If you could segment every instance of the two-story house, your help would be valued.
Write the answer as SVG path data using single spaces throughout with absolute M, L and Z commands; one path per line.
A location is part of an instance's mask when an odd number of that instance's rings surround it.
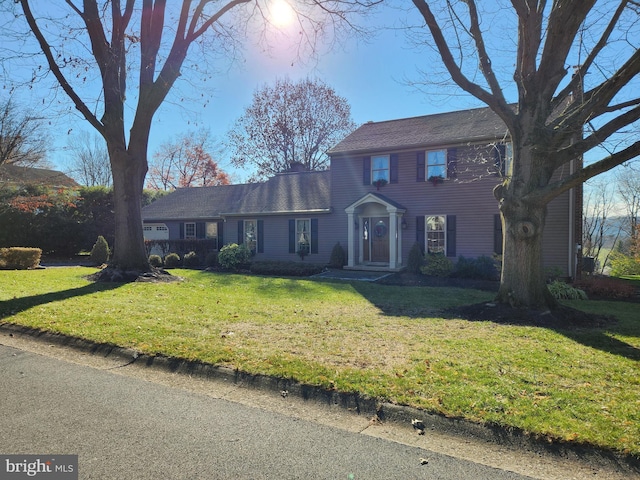
M 259 259 L 300 261 L 300 252 L 309 252 L 304 261 L 327 263 L 334 244 L 339 242 L 348 252 L 348 268 L 400 270 L 405 266 L 410 248 L 417 242 L 425 252 L 443 253 L 450 258 L 500 254 L 502 249 L 501 224 L 493 189 L 509 173 L 511 148 L 506 127 L 490 109 L 483 108 L 396 120 L 366 123 L 329 151 L 331 160 L 329 172 L 292 171 L 274 176 L 264 183 L 180 189 L 143 209 L 145 238 L 214 238 L 217 247 L 229 243 L 246 243 Z M 568 192 L 554 200 L 549 206 L 544 239 L 545 265 L 559 269 L 567 276 L 574 276 L 581 210 L 574 192 Z

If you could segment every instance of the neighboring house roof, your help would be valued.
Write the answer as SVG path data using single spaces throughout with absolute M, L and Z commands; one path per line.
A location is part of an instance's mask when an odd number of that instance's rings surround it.
M 0 182 L 24 185 L 29 184 L 45 185 L 52 187 L 69 187 L 74 188 L 80 186 L 77 182 L 66 175 L 62 172 L 48 169 L 24 167 L 13 165 L 0 165 Z
M 276 175 L 263 183 L 200 187 L 181 188 L 143 208 L 142 215 L 144 220 L 149 221 L 214 218 L 235 215 L 279 214 L 301 212 L 330 212 L 330 177 L 328 171 L 316 172 L 286 173 Z
M 362 153 L 422 147 L 460 144 L 490 139 L 499 139 L 507 136 L 507 129 L 503 122 L 490 108 L 481 108 L 379 122 L 368 122 L 357 129 L 329 151 L 329 155 Z

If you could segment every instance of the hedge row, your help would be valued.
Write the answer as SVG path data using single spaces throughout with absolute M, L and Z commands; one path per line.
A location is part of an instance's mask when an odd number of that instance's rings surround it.
M 16 247 L 12 247 L 8 248 L 0 248 L 0 269 L 32 269 L 38 267 L 42 253 L 42 250 L 38 248 Z

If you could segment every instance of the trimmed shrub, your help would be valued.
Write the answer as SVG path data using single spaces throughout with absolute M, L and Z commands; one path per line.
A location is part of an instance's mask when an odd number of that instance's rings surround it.
M 457 261 L 451 276 L 460 278 L 464 278 L 488 280 L 499 280 L 499 272 L 495 261 L 490 257 L 484 255 L 476 258 L 468 258 L 460 256 Z
M 263 275 L 286 276 L 310 276 L 320 273 L 324 270 L 324 266 L 322 265 L 310 263 L 279 261 L 253 261 L 250 267 L 251 273 Z
M 588 297 L 585 291 L 574 287 L 564 282 L 557 280 L 555 280 L 547 286 L 551 294 L 558 300 L 587 300 Z
M 409 252 L 407 264 L 407 271 L 414 273 L 420 273 L 422 268 L 425 263 L 425 258 L 422 252 L 420 244 L 415 242 Z
M 425 263 L 420 270 L 423 274 L 430 276 L 443 277 L 449 277 L 453 269 L 453 262 L 443 254 L 427 254 L 425 258 Z
M 196 252 L 192 251 L 184 255 L 183 262 L 184 266 L 189 267 L 196 267 L 201 265 L 200 259 L 196 253 Z
M 5 269 L 30 269 L 38 267 L 41 258 L 42 250 L 38 248 L 18 247 L 13 247 L 9 248 L 0 248 L 0 268 Z
M 230 270 L 237 270 L 242 266 L 248 264 L 251 258 L 251 252 L 245 244 L 239 245 L 235 243 L 225 245 L 221 248 L 218 254 L 218 261 L 221 267 Z
M 335 268 L 342 269 L 347 263 L 347 255 L 343 247 L 342 247 L 339 242 L 333 247 L 330 257 L 329 265 L 331 268 Z
M 181 262 L 180 256 L 176 253 L 169 253 L 164 259 L 164 263 L 166 268 L 175 268 L 179 266 L 180 266 Z
M 159 255 L 150 255 L 148 260 L 150 265 L 157 268 L 162 267 L 163 264 L 162 259 Z
M 218 256 L 217 252 L 211 252 L 206 255 L 205 262 L 205 266 L 208 267 L 214 267 L 218 265 Z
M 97 239 L 91 251 L 90 256 L 90 260 L 93 265 L 101 265 L 107 263 L 109 256 L 109 247 L 107 242 L 105 238 L 100 235 Z

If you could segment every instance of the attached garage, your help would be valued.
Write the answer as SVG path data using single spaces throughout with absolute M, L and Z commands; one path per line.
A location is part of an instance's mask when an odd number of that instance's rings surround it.
M 143 228 L 144 240 L 169 240 L 169 230 L 166 224 L 162 223 L 144 223 Z

